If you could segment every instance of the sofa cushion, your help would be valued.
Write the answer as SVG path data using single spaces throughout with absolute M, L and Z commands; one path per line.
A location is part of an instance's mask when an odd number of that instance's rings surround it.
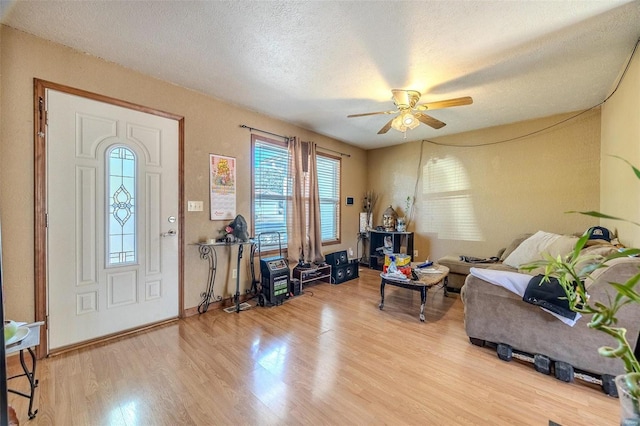
M 495 264 L 491 262 L 483 263 L 475 263 L 467 262 L 460 260 L 460 256 L 449 255 L 442 258 L 438 259 L 437 263 L 449 267 L 449 274 L 455 274 L 468 275 L 471 267 L 483 268 L 487 268 Z

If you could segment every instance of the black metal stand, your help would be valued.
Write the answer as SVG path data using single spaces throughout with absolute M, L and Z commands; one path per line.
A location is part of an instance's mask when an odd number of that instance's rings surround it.
M 368 256 L 369 250 L 368 246 L 369 244 L 369 236 L 368 232 L 360 232 L 357 234 L 356 249 L 356 258 L 359 264 L 369 266 L 369 254 Z M 362 255 L 359 254 L 359 247 L 360 243 L 362 246 Z
M 27 348 L 31 358 L 31 370 L 29 370 L 24 358 L 24 350 L 20 350 L 19 355 L 21 365 L 24 373 L 7 378 L 7 381 L 21 377 L 26 377 L 30 386 L 30 390 L 28 394 L 11 389 L 6 389 L 10 392 L 29 399 L 29 404 L 28 411 L 29 419 L 34 419 L 38 411 L 38 410 L 33 411 L 33 402 L 35 389 L 38 385 L 38 381 L 35 377 L 36 369 L 36 358 L 32 348 Z
M 198 313 L 205 313 L 208 309 L 210 303 L 222 300 L 221 296 L 214 297 L 214 287 L 217 264 L 217 253 L 212 245 L 204 244 L 199 245 L 200 258 L 209 262 L 209 271 L 206 291 L 201 294 L 202 300 L 198 307 Z
M 236 312 L 240 312 L 239 288 L 240 284 L 240 271 L 241 261 L 245 244 L 254 244 L 252 240 L 244 242 L 219 242 L 211 244 L 197 243 L 199 247 L 200 258 L 208 261 L 209 267 L 208 279 L 207 284 L 207 288 L 205 292 L 201 293 L 202 300 L 198 306 L 198 312 L 201 314 L 207 311 L 210 303 L 216 302 L 222 300 L 222 296 L 214 296 L 214 287 L 217 268 L 217 254 L 215 248 L 217 246 L 226 246 L 224 247 L 238 246 L 236 284 L 236 290 L 233 296 L 233 301 L 236 306 Z
M 240 272 L 241 260 L 243 253 L 243 246 L 241 243 L 238 247 L 237 263 L 236 282 L 236 292 L 234 297 L 236 306 L 236 312 L 239 313 L 240 311 L 240 302 L 239 298 L 240 294 L 239 290 L 240 280 Z

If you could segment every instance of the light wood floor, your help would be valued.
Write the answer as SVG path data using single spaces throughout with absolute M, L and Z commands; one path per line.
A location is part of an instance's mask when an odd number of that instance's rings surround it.
M 463 306 L 458 294 L 444 298 L 442 288 L 428 293 L 425 324 L 418 320 L 420 293 L 387 285 L 384 311 L 379 310 L 379 277 L 375 271 L 361 270 L 361 278 L 338 285 L 322 283 L 306 287 L 305 293 L 278 307 L 258 308 L 232 315 L 216 309 L 138 335 L 40 361 L 38 365 L 37 417 L 28 423 L 26 399 L 10 394 L 9 402 L 16 408 L 22 425 L 163 425 L 318 424 L 461 425 L 547 425 L 550 419 L 563 425 L 618 425 L 618 401 L 589 386 L 577 383 L 567 384 L 536 372 L 532 366 L 515 361 L 510 363 L 500 361 L 492 350 L 471 345 L 463 329 Z M 15 362 L 9 362 L 13 373 L 16 369 Z

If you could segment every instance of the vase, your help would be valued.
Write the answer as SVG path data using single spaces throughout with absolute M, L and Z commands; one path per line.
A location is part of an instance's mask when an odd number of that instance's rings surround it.
M 402 217 L 397 219 L 397 231 L 400 232 L 406 232 L 406 221 L 404 217 Z
M 640 402 L 637 397 L 633 396 L 627 382 L 627 374 L 616 376 L 615 381 L 620 404 L 620 426 L 640 426 Z

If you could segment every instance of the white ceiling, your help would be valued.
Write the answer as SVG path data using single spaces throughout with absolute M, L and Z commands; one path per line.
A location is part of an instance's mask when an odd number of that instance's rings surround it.
M 138 71 L 283 120 L 354 145 L 369 149 L 588 108 L 600 103 L 612 91 L 640 34 L 640 0 L 466 1 L 229 1 L 1 1 L 2 23 Z M 390 89 L 398 88 L 422 91 L 421 103 L 465 96 L 475 99 L 472 105 L 432 111 L 430 115 L 448 124 L 438 131 L 423 124 L 404 135 L 392 129 L 385 136 L 376 133 L 392 116 L 386 115 L 346 118 L 350 114 L 394 109 Z

